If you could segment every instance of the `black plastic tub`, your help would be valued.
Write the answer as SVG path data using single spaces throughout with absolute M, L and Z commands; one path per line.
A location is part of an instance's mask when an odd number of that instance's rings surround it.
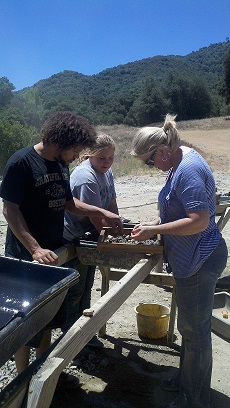
M 25 344 L 46 325 L 51 321 L 58 311 L 67 293 L 68 288 L 78 282 L 79 278 L 79 274 L 76 270 L 69 268 L 51 266 L 39 264 L 6 257 L 0 257 L 0 367 L 4 364 L 19 348 Z

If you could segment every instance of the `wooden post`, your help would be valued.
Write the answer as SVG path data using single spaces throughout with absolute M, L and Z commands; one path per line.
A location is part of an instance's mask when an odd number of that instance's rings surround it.
M 173 342 L 174 331 L 176 315 L 176 310 L 177 306 L 176 299 L 176 286 L 173 286 L 171 302 L 170 315 L 169 325 L 167 337 L 167 342 L 168 346 L 171 346 Z
M 101 297 L 102 296 L 109 291 L 109 280 L 110 268 L 105 266 L 100 266 L 100 268 L 99 268 L 102 275 L 101 293 Z M 103 337 L 105 335 L 106 331 L 106 322 L 99 330 L 99 336 Z
M 158 273 L 162 273 L 163 267 L 163 258 L 161 255 L 161 258 L 157 264 L 155 268 L 155 271 Z

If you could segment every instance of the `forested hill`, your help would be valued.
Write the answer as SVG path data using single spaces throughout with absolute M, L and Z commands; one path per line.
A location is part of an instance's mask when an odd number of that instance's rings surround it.
M 88 76 L 72 71 L 66 71 L 53 75 L 49 78 L 41 80 L 33 85 L 20 91 L 14 92 L 14 86 L 7 77 L 0 78 L 0 175 L 5 165 L 6 161 L 15 150 L 30 144 L 36 143 L 40 138 L 39 132 L 43 122 L 50 113 L 59 110 L 69 110 L 86 117 L 95 125 L 109 125 L 122 124 L 130 126 L 143 126 L 162 121 L 165 114 L 169 112 L 177 114 L 177 121 L 230 115 L 230 43 L 227 38 L 226 42 L 211 45 L 184 56 L 157 56 L 129 63 L 105 70 L 96 75 Z
M 167 56 L 157 56 L 109 68 L 95 75 L 89 76 L 72 71 L 65 71 L 53 75 L 49 78 L 41 80 L 30 87 L 14 93 L 10 107 L 10 113 L 18 109 L 19 121 L 24 117 L 24 124 L 39 126 L 43 120 L 50 112 L 58 110 L 71 110 L 87 117 L 95 124 L 124 124 L 136 126 L 140 126 L 162 120 L 162 116 L 168 111 L 178 113 L 178 120 L 196 119 L 213 116 L 220 116 L 228 113 L 228 108 L 223 97 L 219 95 L 220 82 L 223 76 L 223 57 L 230 48 L 230 43 L 228 38 L 226 42 L 211 45 L 184 56 L 171 55 Z M 24 102 L 20 107 L 20 101 Z
M 101 80 L 110 79 L 112 83 L 114 78 L 120 79 L 121 83 L 125 85 L 131 82 L 141 80 L 145 78 L 152 77 L 157 81 L 163 81 L 166 76 L 169 72 L 173 72 L 179 75 L 187 77 L 201 77 L 207 84 L 210 89 L 217 85 L 219 78 L 223 72 L 223 64 L 222 60 L 225 53 L 230 47 L 230 43 L 226 42 L 212 45 L 208 47 L 203 48 L 196 52 L 193 52 L 185 56 L 172 55 L 166 56 L 157 56 L 150 58 L 144 59 L 104 70 L 95 77 Z
M 175 73 L 179 76 L 190 77 L 197 77 L 202 78 L 210 89 L 216 86 L 223 72 L 223 57 L 225 53 L 230 47 L 230 42 L 225 42 L 211 45 L 200 49 L 185 56 L 172 55 L 166 56 L 157 56 L 106 69 L 98 74 L 90 76 L 85 75 L 72 71 L 65 71 L 54 75 L 47 79 L 37 82 L 34 86 L 44 95 L 51 93 L 51 96 L 59 93 L 61 89 L 66 89 L 73 92 L 75 91 L 86 94 L 92 94 L 92 85 L 96 88 L 100 87 L 104 94 L 109 94 L 116 91 L 120 93 L 136 83 L 143 82 L 143 79 L 152 78 L 156 81 L 162 82 L 169 72 Z

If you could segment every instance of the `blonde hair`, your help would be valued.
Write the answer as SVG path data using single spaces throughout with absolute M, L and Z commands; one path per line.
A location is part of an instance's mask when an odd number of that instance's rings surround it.
M 140 158 L 148 156 L 153 152 L 160 146 L 162 145 L 170 147 L 172 151 L 176 151 L 180 145 L 180 138 L 177 131 L 175 119 L 177 115 L 166 114 L 165 121 L 163 127 L 144 127 L 140 129 L 133 139 L 131 147 L 131 155 L 135 156 Z
M 112 137 L 109 135 L 102 132 L 98 132 L 96 136 L 95 142 L 91 148 L 85 149 L 84 150 L 80 156 L 78 160 L 78 164 L 79 163 L 89 158 L 97 155 L 102 151 L 108 148 L 113 148 L 115 151 L 115 143 Z

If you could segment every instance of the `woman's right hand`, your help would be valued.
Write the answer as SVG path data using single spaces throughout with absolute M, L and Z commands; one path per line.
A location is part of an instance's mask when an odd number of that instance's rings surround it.
M 137 224 L 133 229 L 131 233 L 131 237 L 136 240 L 146 240 L 150 238 L 157 233 L 155 232 L 154 231 L 154 226 L 147 225 L 141 224 Z

